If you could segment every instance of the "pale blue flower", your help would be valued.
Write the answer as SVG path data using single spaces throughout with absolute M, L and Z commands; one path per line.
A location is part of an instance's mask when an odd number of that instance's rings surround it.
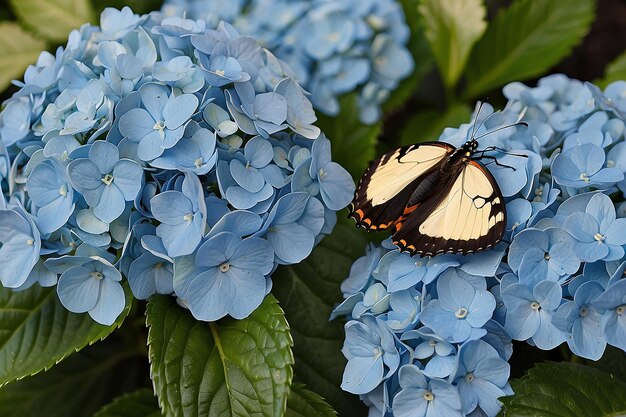
M 3 286 L 7 288 L 16 288 L 21 286 L 27 279 L 31 271 L 37 263 L 39 259 L 41 247 L 41 239 L 40 234 L 31 215 L 24 210 L 21 206 L 10 206 L 0 209 L 0 263 L 2 266 L 2 271 L 0 274 L 0 280 Z
M 67 167 L 68 177 L 73 188 L 82 194 L 89 206 L 93 207 L 95 216 L 105 223 L 110 223 L 123 213 L 125 206 L 125 201 L 133 201 L 141 189 L 143 182 L 143 170 L 136 162 L 126 159 L 120 159 L 118 147 L 108 142 L 102 141 L 96 141 L 89 149 L 88 158 L 79 158 L 71 162 Z
M 34 168 L 28 177 L 27 184 L 29 195 L 34 206 L 37 207 L 36 217 L 39 230 L 44 234 L 48 234 L 57 230 L 66 224 L 74 209 L 74 190 L 67 180 L 64 167 L 55 160 L 48 160 L 41 163 Z

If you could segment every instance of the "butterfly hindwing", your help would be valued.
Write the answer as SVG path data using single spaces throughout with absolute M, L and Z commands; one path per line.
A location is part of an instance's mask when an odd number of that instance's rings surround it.
M 440 179 L 436 193 L 400 222 L 395 225 L 393 240 L 402 250 L 429 256 L 449 252 L 466 254 L 484 250 L 496 244 L 503 237 L 506 221 L 506 215 L 503 197 L 494 178 L 484 165 L 475 160 L 469 160 L 460 170 L 451 172 L 448 177 Z
M 409 202 L 417 186 L 427 175 L 435 170 L 454 149 L 451 145 L 440 142 L 426 142 L 396 149 L 382 156 L 373 162 L 363 176 L 357 188 L 351 210 L 350 216 L 356 220 L 358 226 L 362 226 L 369 230 L 382 230 L 390 228 L 397 221 L 410 214 Z

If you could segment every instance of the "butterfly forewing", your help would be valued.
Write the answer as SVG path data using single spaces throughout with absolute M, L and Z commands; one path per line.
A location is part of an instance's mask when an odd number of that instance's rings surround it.
M 462 164 L 461 169 L 439 182 L 440 186 L 437 192 L 416 210 L 395 225 L 393 240 L 402 250 L 430 256 L 442 253 L 472 253 L 490 248 L 502 239 L 505 230 L 506 216 L 503 197 L 494 178 L 484 165 L 477 161 L 469 160 L 466 164 Z
M 428 142 L 402 147 L 385 154 L 373 162 L 363 176 L 356 191 L 350 216 L 354 218 L 359 226 L 374 230 L 383 230 L 389 228 L 394 224 L 410 213 L 412 209 L 409 205 L 410 200 L 419 184 L 442 164 L 454 149 L 451 145 L 440 142 Z

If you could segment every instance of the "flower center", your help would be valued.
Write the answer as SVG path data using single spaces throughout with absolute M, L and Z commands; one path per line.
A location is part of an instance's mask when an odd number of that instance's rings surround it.
M 606 166 L 610 168 L 610 167 L 614 167 L 615 165 L 615 161 L 613 160 L 607 160 Z
M 604 241 L 605 240 L 605 236 L 599 233 L 597 233 L 594 235 L 594 239 L 600 243 Z
M 424 393 L 423 397 L 425 400 L 430 402 L 431 401 L 435 398 L 433 393 L 429 391 L 428 391 Z
M 616 308 L 616 313 L 619 315 L 623 315 L 626 310 L 626 305 L 621 305 Z
M 102 280 L 104 277 L 102 273 L 97 271 L 93 271 L 95 272 L 91 272 L 90 275 L 91 277 L 98 280 Z
M 464 378 L 466 382 L 471 383 L 475 378 L 476 377 L 472 374 L 474 373 L 468 373 Z
M 420 267 L 423 266 L 423 262 L 421 261 L 416 261 L 415 264 L 416 267 Z
M 26 244 L 30 246 L 33 246 L 34 244 L 34 240 L 32 239 L 27 239 Z
M 589 309 L 585 306 L 582 306 L 579 311 L 579 315 L 582 317 L 586 317 L 589 313 Z
M 431 340 L 428 342 L 431 347 L 435 347 L 436 346 L 436 342 L 435 340 Z
M 224 263 L 219 266 L 220 271 L 224 273 L 228 271 L 230 268 L 230 264 L 226 263 Z
M 582 172 L 584 173 L 582 173 L 580 174 L 579 179 L 580 179 L 587 183 L 591 181 L 590 180 L 587 174 L 587 173 Z
M 105 185 L 110 186 L 114 179 L 114 177 L 110 174 L 106 174 L 101 180 Z
M 199 157 L 201 158 L 199 158 L 194 161 L 194 166 L 195 164 L 196 168 L 200 168 L 203 164 L 203 158 Z
M 334 32 L 329 34 L 326 36 L 327 41 L 331 43 L 335 43 L 339 41 L 341 37 L 341 34 L 338 32 Z
M 534 301 L 530 304 L 530 308 L 534 310 L 539 310 L 540 308 L 540 304 L 538 302 Z
M 193 214 L 189 213 L 183 216 L 184 221 L 191 222 L 193 219 Z
M 153 127 L 154 130 L 157 130 L 161 132 L 162 133 L 165 128 L 165 122 L 163 121 L 157 121 Z
M 468 311 L 467 309 L 462 307 L 456 312 L 455 313 L 455 317 L 459 318 L 457 319 L 462 319 L 466 317 L 468 313 Z
M 60 186 L 59 190 L 59 194 L 64 197 L 66 197 L 68 192 L 67 186 L 64 184 Z
M 223 70 L 217 69 L 216 71 L 215 69 L 215 74 L 221 77 L 223 77 L 225 75 L 225 71 Z
M 163 264 L 162 262 L 159 262 L 154 265 L 154 269 L 158 269 L 162 268 Z
M 550 260 L 550 254 L 547 252 L 545 252 L 544 255 L 544 259 L 546 260 Z
M 318 174 L 320 179 L 325 179 L 327 175 L 327 174 L 323 169 L 319 169 Z

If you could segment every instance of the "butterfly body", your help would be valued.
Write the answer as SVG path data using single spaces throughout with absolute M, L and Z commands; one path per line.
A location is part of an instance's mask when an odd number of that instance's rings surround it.
M 392 241 L 403 251 L 424 256 L 432 256 L 443 253 L 473 253 L 490 248 L 503 238 L 506 221 L 503 197 L 493 176 L 480 161 L 484 153 L 477 151 L 477 140 L 470 140 L 458 148 L 443 142 L 426 142 L 397 149 L 382 156 L 373 162 L 363 176 L 355 193 L 350 216 L 354 218 L 358 225 L 370 230 L 392 230 Z

